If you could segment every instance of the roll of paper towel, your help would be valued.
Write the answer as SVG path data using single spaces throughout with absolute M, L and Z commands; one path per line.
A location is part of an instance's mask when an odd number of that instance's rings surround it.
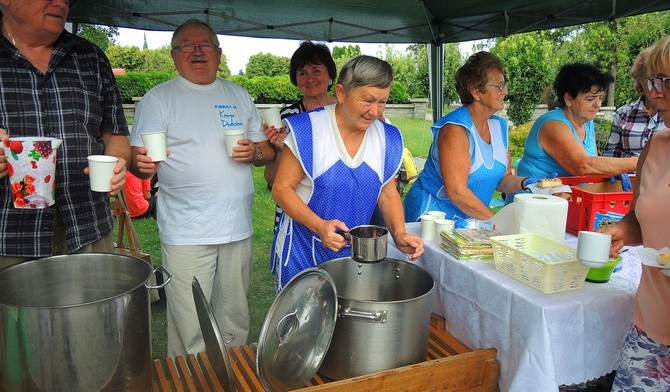
M 514 202 L 504 207 L 495 215 L 491 219 L 495 226 L 495 230 L 503 234 L 512 234 L 535 233 L 560 243 L 563 243 L 565 233 L 568 207 L 568 201 L 560 197 L 549 195 L 540 195 L 529 193 L 521 193 L 514 196 Z

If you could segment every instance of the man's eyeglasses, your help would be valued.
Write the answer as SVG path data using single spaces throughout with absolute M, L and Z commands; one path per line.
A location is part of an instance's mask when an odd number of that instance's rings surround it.
M 664 77 L 656 76 L 658 77 L 648 78 L 647 81 L 647 87 L 649 91 L 652 91 L 652 89 L 659 93 L 663 92 L 664 85 L 668 86 L 668 81 L 670 81 L 670 77 Z
M 507 89 L 507 83 L 506 81 L 498 84 L 486 84 L 489 86 L 497 88 L 499 92 L 501 92 L 506 89 Z
M 209 42 L 205 42 L 197 44 L 188 42 L 179 45 L 172 48 L 177 49 L 184 53 L 190 53 L 194 52 L 197 46 L 203 52 L 212 53 L 219 47 Z

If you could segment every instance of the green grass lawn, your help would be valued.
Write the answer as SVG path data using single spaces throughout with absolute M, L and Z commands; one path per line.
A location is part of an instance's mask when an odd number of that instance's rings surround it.
M 275 204 L 263 178 L 263 168 L 254 168 L 255 199 L 253 213 L 254 234 L 253 239 L 253 263 L 248 300 L 251 314 L 251 327 L 249 342 L 257 341 L 267 312 L 275 297 L 273 278 L 269 268 L 270 251 L 273 238 L 273 228 Z M 431 140 L 430 129 L 430 122 L 418 119 L 399 119 L 392 119 L 393 124 L 401 130 L 406 145 L 415 157 L 426 157 Z M 141 250 L 151 255 L 152 262 L 157 265 L 161 264 L 160 246 L 155 219 L 141 219 L 132 221 L 140 243 Z M 164 302 L 157 302 L 152 305 L 153 358 L 166 358 L 166 335 L 165 306 Z

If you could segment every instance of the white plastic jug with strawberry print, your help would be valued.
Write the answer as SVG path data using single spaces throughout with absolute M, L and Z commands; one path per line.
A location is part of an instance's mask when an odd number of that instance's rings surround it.
M 57 149 L 63 142 L 59 139 L 48 137 L 17 137 L 4 140 L 5 155 L 7 159 L 12 194 L 15 208 L 47 208 L 55 203 L 56 178 L 55 174 Z

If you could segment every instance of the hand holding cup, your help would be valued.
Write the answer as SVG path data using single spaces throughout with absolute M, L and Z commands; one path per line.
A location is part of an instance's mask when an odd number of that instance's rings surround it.
M 119 159 L 116 157 L 105 155 L 93 155 L 88 157 L 90 186 L 92 191 L 99 192 L 110 192 L 112 189 L 111 181 L 115 173 L 115 166 Z
M 8 175 L 9 174 L 6 155 L 5 156 L 4 141 L 6 139 L 8 139 L 8 135 L 4 129 L 0 128 L 0 179 Z
M 283 127 L 283 125 L 280 114 L 279 109 L 275 107 L 270 108 L 262 109 L 262 114 L 264 121 L 269 127 L 273 127 L 278 130 Z
M 235 147 L 238 147 L 239 143 L 244 137 L 244 130 L 238 130 L 229 130 L 225 131 L 225 143 L 227 152 L 230 157 L 233 157 Z
M 151 157 L 153 162 L 159 162 L 165 160 L 167 157 L 167 131 L 156 131 L 154 132 L 146 132 L 141 134 L 142 139 L 144 146 L 148 149 L 147 155 Z

